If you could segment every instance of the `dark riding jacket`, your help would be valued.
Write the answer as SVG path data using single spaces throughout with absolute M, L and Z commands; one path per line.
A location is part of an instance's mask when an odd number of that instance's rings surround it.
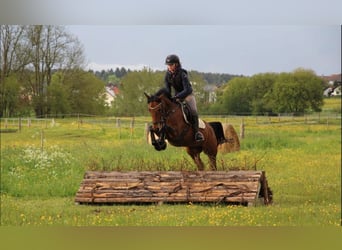
M 170 94 L 171 96 L 171 87 L 173 87 L 175 91 L 175 98 L 184 99 L 189 95 L 192 94 L 193 90 L 189 80 L 188 75 L 186 70 L 181 68 L 178 68 L 175 73 L 173 73 L 169 71 L 166 72 L 164 80 L 166 89 Z

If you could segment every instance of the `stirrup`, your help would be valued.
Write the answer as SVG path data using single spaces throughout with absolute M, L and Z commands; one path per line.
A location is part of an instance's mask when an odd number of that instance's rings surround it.
M 200 132 L 196 132 L 195 136 L 195 140 L 198 142 L 205 140 L 204 139 L 203 134 Z

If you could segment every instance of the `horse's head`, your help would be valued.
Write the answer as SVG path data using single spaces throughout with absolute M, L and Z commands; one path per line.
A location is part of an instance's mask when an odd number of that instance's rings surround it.
M 164 89 L 160 89 L 156 94 L 152 95 L 151 96 L 144 92 L 144 93 L 147 98 L 148 108 L 150 113 L 152 117 L 152 126 L 154 131 L 158 133 L 165 124 L 165 120 L 168 114 L 168 112 L 170 105 L 172 105 L 171 97 L 169 93 Z

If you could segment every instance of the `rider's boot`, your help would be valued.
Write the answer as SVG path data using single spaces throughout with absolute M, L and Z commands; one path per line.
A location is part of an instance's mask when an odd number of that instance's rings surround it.
M 204 138 L 203 134 L 199 131 L 199 127 L 198 116 L 196 113 L 194 116 L 193 114 L 193 129 L 195 133 L 195 141 L 199 142 L 204 140 Z

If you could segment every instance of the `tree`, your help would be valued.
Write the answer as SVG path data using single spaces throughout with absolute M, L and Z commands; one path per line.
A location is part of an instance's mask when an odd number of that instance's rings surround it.
M 17 62 L 18 56 L 18 47 L 21 39 L 23 35 L 24 26 L 20 26 L 0 25 L 0 61 L 1 65 L 0 70 L 0 117 L 4 115 L 9 116 L 14 113 L 15 109 L 18 105 L 19 99 L 19 87 L 15 74 L 19 63 Z
M 1 86 L 2 92 L 1 90 L 2 96 L 1 101 L 2 113 L 5 117 L 9 117 L 15 114 L 16 111 L 19 105 L 19 85 L 17 80 L 15 76 L 12 73 L 12 75 L 5 78 L 4 79 Z
M 257 114 L 267 112 L 272 112 L 272 93 L 274 82 L 275 82 L 277 78 L 277 74 L 273 73 L 264 73 L 260 74 L 257 74 L 252 76 L 250 80 L 250 84 L 248 96 L 249 94 L 251 97 L 250 109 L 253 114 Z
M 302 69 L 298 69 L 291 73 L 284 73 L 278 74 L 270 73 L 258 74 L 249 78 L 241 77 L 234 78 L 223 88 L 218 92 L 218 101 L 211 108 L 212 111 L 223 113 L 252 113 L 257 114 L 266 112 L 271 113 L 279 113 L 288 112 L 302 113 L 305 111 L 320 111 L 323 103 L 323 97 L 322 93 L 324 84 L 322 79 L 315 75 L 314 71 Z
M 70 107 L 70 111 L 74 113 L 93 114 L 100 115 L 105 113 L 105 95 L 104 90 L 105 83 L 99 79 L 92 73 L 83 71 L 83 70 L 76 69 L 74 70 L 70 70 L 66 72 L 63 72 L 64 76 L 62 77 L 55 77 L 59 79 L 55 84 L 60 83 L 59 87 L 54 87 L 54 92 L 49 94 L 56 100 L 60 94 L 64 99 L 64 94 L 67 93 L 67 105 L 58 108 L 66 108 Z M 63 110 L 59 110 L 60 113 Z
M 120 90 L 120 94 L 115 98 L 112 108 L 112 110 L 115 115 L 128 115 L 133 116 L 138 115 L 148 115 L 146 104 L 146 98 L 144 95 L 144 91 L 150 94 L 154 94 L 159 88 L 163 87 L 163 73 L 154 72 L 151 70 L 146 68 L 141 71 L 135 71 L 127 73 L 123 78 Z
M 187 74 L 189 75 L 189 79 L 193 89 L 193 93 L 195 96 L 197 104 L 198 111 L 200 112 L 208 108 L 208 101 L 209 97 L 205 91 L 204 90 L 205 82 L 202 76 L 202 75 L 195 71 L 191 71 Z
M 218 96 L 217 103 L 213 106 L 213 110 L 217 112 L 225 114 L 234 113 L 242 113 L 251 112 L 250 103 L 251 103 L 250 86 L 251 79 L 244 77 L 236 77 L 229 81 L 229 84 L 225 85 Z
M 47 26 L 37 25 L 35 26 L 29 26 L 27 33 L 28 44 L 31 45 L 27 48 L 27 52 L 31 55 L 27 68 L 33 70 L 34 76 L 29 78 L 29 85 L 32 95 L 35 110 L 37 117 L 49 112 L 47 111 L 47 88 L 51 82 L 52 72 L 53 68 L 64 69 L 80 68 L 83 62 L 83 50 L 78 40 L 72 36 L 65 32 L 64 28 L 60 26 Z
M 26 93 L 29 93 L 36 116 L 42 116 L 49 113 L 48 96 L 47 90 L 51 82 L 53 71 L 57 70 L 65 70 L 82 67 L 84 60 L 83 49 L 77 38 L 66 32 L 63 26 L 39 25 L 19 26 L 1 26 L 1 53 L 4 59 L 1 63 L 2 72 L 7 72 L 1 76 L 1 83 L 4 79 L 9 74 L 10 70 L 15 70 L 18 80 L 22 85 Z
M 274 85 L 273 90 L 274 105 L 273 110 L 280 113 L 284 112 L 288 113 L 292 112 L 297 113 L 302 113 L 310 109 L 314 111 L 320 111 L 323 104 L 323 100 L 322 89 L 323 84 L 322 79 L 316 76 L 314 72 L 310 70 L 298 69 L 292 73 L 283 73 L 279 75 Z
M 49 109 L 51 114 L 52 115 L 56 117 L 59 115 L 63 115 L 67 114 L 72 113 L 72 112 L 69 100 L 70 98 L 68 88 L 65 83 L 65 75 L 61 72 L 55 72 L 57 73 L 53 74 L 50 86 L 48 88 Z

